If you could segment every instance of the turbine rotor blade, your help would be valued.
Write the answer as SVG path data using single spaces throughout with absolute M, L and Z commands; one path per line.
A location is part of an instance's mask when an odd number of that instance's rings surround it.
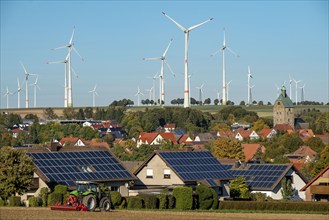
M 83 62 L 84 60 L 77 50 L 76 50 L 74 46 L 72 48 L 76 54 L 80 57 Z
M 163 57 L 165 57 L 168 50 L 173 40 L 174 39 L 171 39 L 164 53 L 163 52 Z
M 172 22 L 178 26 L 181 30 L 185 32 L 189 30 L 185 28 L 173 19 L 170 17 L 164 12 L 162 12 L 162 14 L 172 21 Z
M 189 28 L 188 27 L 188 31 L 190 31 L 208 22 L 214 19 L 212 18 L 211 18 L 207 20 L 198 24 L 193 26 Z
M 64 45 L 66 46 L 62 46 L 55 48 L 50 49 L 52 50 L 56 50 L 66 48 L 70 46 L 68 45 Z
M 169 64 L 166 59 L 164 61 L 166 64 L 168 68 L 174 77 L 175 77 L 175 74 L 172 70 Z
M 214 56 L 220 52 L 222 50 L 220 49 L 216 51 L 209 56 Z
M 70 39 L 69 44 L 72 45 L 73 38 L 75 30 L 75 26 L 74 26 L 72 34 Z
M 226 46 L 227 49 L 233 54 L 237 57 L 241 57 L 233 51 L 233 50 Z
M 143 60 L 162 60 L 162 57 L 157 57 L 155 58 L 143 58 Z

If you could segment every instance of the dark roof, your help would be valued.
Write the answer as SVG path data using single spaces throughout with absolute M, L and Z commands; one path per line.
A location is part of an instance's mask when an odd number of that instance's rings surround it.
M 290 169 L 294 169 L 294 170 L 306 183 L 306 180 L 292 164 L 247 164 L 242 166 L 238 168 L 234 168 L 234 165 L 230 164 L 226 164 L 224 165 L 227 169 L 231 169 L 232 175 L 235 177 L 241 177 L 241 176 L 246 178 L 246 184 L 253 190 L 273 190 L 281 182 L 282 178 L 286 176 Z
M 137 179 L 131 173 L 127 171 L 117 158 L 115 158 L 108 150 L 84 150 L 82 151 L 60 152 L 30 152 L 28 153 L 32 158 L 37 170 L 36 172 L 41 174 L 41 178 L 44 177 L 44 182 L 63 184 L 69 186 L 74 186 L 76 181 L 91 181 L 100 182 L 123 181 L 127 181 Z
M 294 108 L 293 102 L 291 100 L 286 93 L 286 90 L 284 86 L 282 86 L 281 93 L 277 99 L 276 101 L 280 101 L 282 102 L 284 107 L 289 108 Z
M 233 179 L 233 177 L 230 172 L 230 171 L 220 164 L 216 158 L 208 151 L 191 151 L 193 152 L 179 151 L 172 152 L 164 151 L 157 151 L 146 161 L 141 165 L 139 169 L 135 171 L 135 175 L 156 155 L 158 155 L 178 176 L 182 181 L 187 182 L 194 182 L 192 181 L 203 182 L 201 181 L 207 182 L 209 186 L 214 186 L 218 185 L 219 180 L 228 180 Z

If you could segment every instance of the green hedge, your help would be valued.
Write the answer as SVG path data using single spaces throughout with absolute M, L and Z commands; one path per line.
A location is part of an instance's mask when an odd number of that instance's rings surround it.
M 176 201 L 174 196 L 172 195 L 167 195 L 168 201 L 168 209 L 174 209 L 175 207 L 175 205 Z
M 211 209 L 218 209 L 218 205 L 219 205 L 217 192 L 213 189 L 211 188 L 213 196 L 213 203 Z
M 133 197 L 129 197 L 128 200 L 127 208 L 130 209 L 142 209 L 143 207 L 143 202 L 142 198 L 138 197 L 139 196 L 135 196 Z
M 12 196 L 8 198 L 9 202 L 9 206 L 21 206 L 21 197 L 17 196 Z
M 49 192 L 49 189 L 46 187 L 42 187 L 44 188 L 41 188 L 39 195 L 41 197 L 42 205 L 43 207 L 47 207 L 47 200 Z
M 110 193 L 113 206 L 115 207 L 119 207 L 122 203 L 122 198 L 120 192 L 115 191 L 111 191 Z
M 48 206 L 55 205 L 56 205 L 57 201 L 58 202 L 62 203 L 63 197 L 63 195 L 59 193 L 53 192 L 54 193 L 50 193 L 48 196 L 48 198 L 47 202 Z
M 191 210 L 193 206 L 192 189 L 191 187 L 176 187 L 178 188 L 174 188 L 173 193 L 174 196 L 176 201 L 176 209 L 185 210 Z
M 329 214 L 329 203 L 314 202 L 294 201 L 269 201 L 265 202 L 251 201 L 221 201 L 219 207 L 219 209 L 245 210 L 271 210 L 276 211 L 274 210 L 289 211 L 300 211 L 321 212 L 328 212 Z
M 142 195 L 141 197 L 143 200 L 144 207 L 147 209 L 158 209 L 159 207 L 159 200 L 156 195 Z
M 211 208 L 214 202 L 213 196 L 212 189 L 204 185 L 198 185 L 196 188 L 196 193 L 198 196 L 198 204 L 199 206 L 195 208 L 205 209 L 206 210 Z
M 6 204 L 5 199 L 4 201 L 1 197 L 0 199 L 0 207 L 5 206 L 6 206 Z
M 38 207 L 39 205 L 39 198 L 37 197 L 31 197 L 28 199 L 29 203 L 29 207 Z
M 159 203 L 159 209 L 167 209 L 168 207 L 168 198 L 167 194 L 163 193 L 161 193 L 158 195 Z

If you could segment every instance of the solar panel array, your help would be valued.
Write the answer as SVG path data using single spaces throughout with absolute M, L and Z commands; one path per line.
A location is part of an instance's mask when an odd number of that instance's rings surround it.
M 262 164 L 253 164 L 251 165 L 247 165 L 247 167 L 246 168 L 238 169 L 232 169 L 231 171 L 234 177 L 238 177 L 242 176 L 246 178 L 246 183 L 251 189 L 260 188 L 271 188 L 274 184 L 274 183 L 278 181 L 280 176 L 285 172 L 289 165 L 284 165 Z
M 36 153 L 27 153 L 32 157 L 33 161 L 41 171 L 50 181 L 71 186 L 75 185 L 74 181 L 83 181 L 128 180 L 134 178 L 119 162 L 114 156 L 107 151 L 83 151 L 81 152 L 58 152 Z
M 228 169 L 222 166 L 218 161 L 210 152 L 206 151 L 196 151 L 192 152 L 159 152 L 159 154 L 172 168 L 182 179 L 184 181 L 206 180 L 212 187 L 216 185 L 213 179 L 232 179 L 233 177 Z

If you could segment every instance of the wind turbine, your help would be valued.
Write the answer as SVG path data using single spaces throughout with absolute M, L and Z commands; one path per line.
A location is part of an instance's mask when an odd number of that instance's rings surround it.
M 166 59 L 166 54 L 173 40 L 174 39 L 171 39 L 165 51 L 164 52 L 161 57 L 151 58 L 143 58 L 143 60 L 161 60 L 161 67 L 160 78 L 161 82 L 160 91 L 160 104 L 162 107 L 162 102 L 166 101 L 165 100 L 164 83 L 164 63 L 166 64 L 168 68 L 174 76 L 176 76 L 175 75 L 172 70 L 169 64 Z
M 190 96 L 188 78 L 188 44 L 189 32 L 198 27 L 214 19 L 212 18 L 193 26 L 186 28 L 181 25 L 175 21 L 175 20 L 170 17 L 164 12 L 162 12 L 164 16 L 165 16 L 181 29 L 184 33 L 185 37 L 185 52 L 184 63 L 185 67 L 184 78 L 184 108 L 190 107 Z
M 13 93 L 9 91 L 8 86 L 6 88 L 6 93 L 3 95 L 6 96 L 7 108 L 8 110 L 9 106 L 9 95 L 13 95 Z
M 69 43 L 66 45 L 52 49 L 53 50 L 61 49 L 64 48 L 68 48 L 68 79 L 67 96 L 67 107 L 73 107 L 72 94 L 72 77 L 71 70 L 72 72 L 71 65 L 71 52 L 72 50 L 80 57 L 82 61 L 84 60 L 78 52 L 74 46 L 73 39 L 74 34 L 75 30 L 75 26 L 73 29 L 73 30 Z
M 155 95 L 156 85 L 156 79 L 160 78 L 159 77 L 157 72 L 153 77 L 149 77 L 147 78 L 151 78 L 153 82 L 152 91 L 153 89 L 153 97 L 152 98 L 155 103 L 156 101 Z M 160 89 L 160 93 L 161 95 L 161 91 Z M 161 82 L 160 83 L 161 85 Z M 151 101 L 151 98 L 150 99 Z
M 254 86 L 251 87 L 250 83 L 251 79 L 252 78 L 253 78 L 250 70 L 250 66 L 248 66 L 248 103 L 246 104 L 251 105 L 252 100 L 251 93 L 251 88 L 254 88 L 252 87 Z
M 229 85 L 232 81 L 232 80 L 226 83 L 226 97 L 228 101 L 229 99 L 229 95 L 228 97 L 229 91 Z
M 151 102 L 152 98 L 152 93 L 154 89 L 153 88 L 152 86 L 150 89 L 145 89 L 145 92 L 146 90 L 149 94 L 149 99 Z
M 68 95 L 67 92 L 68 94 L 67 78 L 67 67 L 69 59 L 69 53 L 68 53 L 65 59 L 66 60 L 61 61 L 47 62 L 47 64 L 64 64 L 64 106 L 66 109 L 68 103 L 67 99 Z
M 203 83 L 200 87 L 196 87 L 199 91 L 199 105 L 202 105 L 202 98 L 203 88 L 204 84 Z
M 225 27 L 223 30 L 224 33 L 223 44 L 222 48 L 211 55 L 212 56 L 213 56 L 219 52 L 221 50 L 222 50 L 223 56 L 223 74 L 222 91 L 222 105 L 226 105 L 226 103 L 228 99 L 227 94 L 228 94 L 227 90 L 226 75 L 225 55 L 225 51 L 226 49 L 230 52 L 237 57 L 239 57 L 239 55 L 235 53 L 232 49 L 229 48 L 226 44 Z
M 36 100 L 37 92 L 36 88 L 38 87 L 39 91 L 40 89 L 40 88 L 38 84 L 37 85 L 38 79 L 38 74 L 35 81 L 32 85 L 31 83 L 30 86 L 34 86 L 34 109 L 36 106 Z
M 21 61 L 20 62 L 20 63 L 23 68 L 25 75 L 25 84 L 26 98 L 25 97 L 26 108 L 29 108 L 29 102 L 28 87 L 28 80 L 30 75 L 37 75 L 35 74 L 28 73 L 25 67 Z
M 93 94 L 93 107 L 95 107 L 95 95 L 99 96 L 97 92 L 96 91 L 97 86 L 95 83 L 94 89 L 88 92 Z
M 138 106 L 140 106 L 140 95 L 141 95 L 145 96 L 143 95 L 145 94 L 141 93 L 139 86 L 138 89 L 138 90 L 136 94 L 134 95 L 138 97 Z
M 297 92 L 298 88 L 298 83 L 302 81 L 301 80 L 297 80 L 293 79 L 296 85 L 296 92 L 295 90 L 296 94 L 295 98 L 296 100 L 296 106 L 298 102 L 298 90 Z
M 289 89 L 289 96 L 291 100 L 292 97 L 292 86 L 293 80 L 290 75 L 289 73 L 289 87 L 290 91 Z
M 301 102 L 304 102 L 305 100 L 305 85 L 306 85 L 305 83 L 302 87 L 298 87 L 301 89 Z
M 17 92 L 18 98 L 17 96 L 18 101 L 18 105 L 17 105 L 19 110 L 20 106 L 20 94 L 21 90 L 19 78 L 17 76 L 17 81 L 18 85 Z

